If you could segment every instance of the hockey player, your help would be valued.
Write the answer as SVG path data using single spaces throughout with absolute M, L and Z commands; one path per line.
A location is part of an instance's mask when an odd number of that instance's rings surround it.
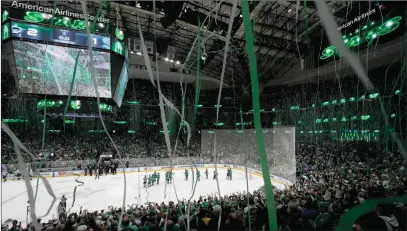
M 95 170 L 95 180 L 100 178 L 100 174 L 101 170 L 100 172 L 101 168 L 96 167 Z
M 153 173 L 151 177 L 151 184 L 154 186 L 156 180 L 155 179 L 155 173 Z
M 229 168 L 229 180 L 232 180 L 232 170 L 233 169 Z
M 186 168 L 185 170 L 185 174 L 184 172 L 185 176 L 185 180 L 188 180 L 189 172 Z
M 33 173 L 32 169 L 27 169 L 28 176 L 29 176 L 32 181 Z
M 116 159 L 114 161 L 114 174 L 118 173 L 117 172 L 117 169 L 119 165 L 119 161 L 120 160 Z
M 206 174 L 206 179 L 208 179 L 208 175 L 209 173 L 207 168 L 206 167 L 205 176 Z
M 159 185 L 160 175 L 160 173 L 157 173 L 156 177 L 157 183 L 157 185 Z
M 171 172 L 167 171 L 165 174 L 166 183 L 169 184 L 169 173 Z
M 217 179 L 217 176 L 218 174 L 216 170 L 214 170 L 214 173 L 213 180 Z
M 66 204 L 67 200 L 65 196 L 63 195 L 61 199 L 61 203 L 65 210 L 66 210 Z
M 171 171 L 169 173 L 169 179 L 171 185 L 172 183 L 172 181 L 174 173 Z
M 144 188 L 148 187 L 147 186 L 147 175 L 145 175 L 143 181 Z
M 17 177 L 17 181 L 18 180 L 23 177 L 23 175 L 19 169 L 18 169 L 14 172 L 14 176 Z
M 6 169 L 4 169 L 2 173 L 3 182 L 6 182 L 7 178 L 7 174 L 8 174 Z
M 152 183 L 151 180 L 151 175 L 149 175 L 148 178 L 148 187 L 150 187 Z
M 89 163 L 88 167 L 90 176 L 92 176 L 93 168 L 93 164 L 91 163 Z
M 197 168 L 197 174 L 196 172 L 197 177 L 197 181 L 200 181 L 200 172 Z

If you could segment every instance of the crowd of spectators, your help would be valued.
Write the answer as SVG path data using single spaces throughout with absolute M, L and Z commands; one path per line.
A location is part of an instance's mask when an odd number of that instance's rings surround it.
M 298 140 L 295 147 L 296 165 L 296 181 L 294 185 L 284 190 L 274 190 L 274 197 L 278 219 L 278 225 L 281 230 L 332 230 L 338 222 L 342 215 L 355 206 L 363 203 L 367 199 L 399 196 L 406 193 L 407 183 L 407 169 L 401 155 L 396 149 L 392 150 L 379 142 L 341 142 L 335 141 L 320 143 L 310 140 Z M 251 230 L 268 230 L 267 212 L 264 193 L 260 190 L 251 193 L 247 196 L 245 192 L 241 192 L 219 198 L 208 196 L 190 203 L 191 207 L 189 214 L 186 212 L 188 201 L 173 202 L 169 204 L 159 204 L 139 205 L 126 209 L 121 230 L 162 230 L 167 219 L 167 230 L 187 230 L 188 220 L 190 230 L 216 230 L 221 215 L 220 230 L 243 230 L 249 228 L 248 209 L 251 213 Z M 80 214 L 68 214 L 67 220 L 53 221 L 43 224 L 44 230 L 116 230 L 120 214 L 120 208 L 113 208 L 108 211 L 84 211 Z M 361 227 L 365 230 L 406 230 L 406 213 L 407 209 L 406 205 L 379 204 L 374 212 L 360 218 L 356 226 L 357 230 Z M 86 142 L 80 142 L 71 139 L 65 143 L 58 144 L 58 139 L 49 139 L 48 147 L 53 147 L 49 151 L 54 153 L 55 159 L 67 159 L 75 157 L 86 159 L 95 151 L 94 147 L 100 145 L 104 147 L 106 140 L 88 139 L 82 138 Z M 143 151 L 145 143 L 134 138 L 130 140 L 123 136 L 116 143 L 124 154 L 127 149 L 132 157 L 140 157 L 146 155 L 147 151 Z M 225 163 L 231 163 L 242 160 L 235 155 L 223 153 L 221 161 Z M 32 147 L 37 146 L 42 142 L 37 139 L 31 138 L 23 142 L 35 153 Z M 2 143 L 2 153 L 12 153 L 11 145 L 7 142 Z M 255 167 L 256 152 L 250 152 L 251 165 Z M 165 147 L 162 143 L 162 149 L 154 149 L 151 153 L 165 153 Z M 69 142 L 77 142 L 76 145 L 69 145 Z M 77 155 L 67 155 L 71 151 Z M 11 156 L 1 156 L 7 160 Z M 157 142 L 151 144 L 157 147 Z M 198 143 L 194 147 L 200 147 Z M 163 154 L 162 158 L 167 157 Z

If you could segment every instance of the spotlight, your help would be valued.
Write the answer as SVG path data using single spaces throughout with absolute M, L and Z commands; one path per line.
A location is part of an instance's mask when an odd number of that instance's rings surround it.
M 167 61 L 168 63 L 169 59 L 167 57 L 163 59 L 165 60 L 163 61 Z
M 136 54 L 141 56 L 143 54 L 141 52 L 137 52 Z
M 136 7 L 138 8 L 142 8 L 141 7 L 140 3 L 137 3 Z
M 129 52 L 132 54 L 134 54 L 134 52 L 132 51 Z
M 241 13 L 240 15 L 241 19 L 243 16 Z
M 175 61 L 171 59 L 170 62 L 173 63 Z
M 180 61 L 176 61 L 176 64 L 180 64 Z
M 208 56 L 207 53 L 203 53 L 202 52 L 201 59 L 205 61 L 206 60 Z
M 292 10 L 291 7 L 288 11 L 289 14 Z

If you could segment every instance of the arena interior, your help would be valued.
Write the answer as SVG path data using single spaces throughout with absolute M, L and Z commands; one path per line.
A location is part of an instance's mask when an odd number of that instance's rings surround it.
M 138 231 L 216 231 L 230 230 L 253 231 L 303 231 L 307 230 L 364 231 L 407 231 L 407 135 L 407 1 L 351 1 L 333 0 L 303 1 L 274 0 L 268 1 L 225 0 L 151 1 L 59 1 L 1 1 L 1 8 L 1 230 L 82 231 Z

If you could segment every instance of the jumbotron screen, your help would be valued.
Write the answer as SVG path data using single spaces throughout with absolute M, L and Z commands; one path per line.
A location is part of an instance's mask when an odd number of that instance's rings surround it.
M 93 84 L 91 74 L 90 52 L 86 49 L 82 49 L 20 41 L 13 41 L 15 59 L 20 92 L 24 93 L 54 95 L 69 95 L 70 88 L 72 83 L 76 57 L 79 55 L 72 95 L 84 97 L 96 97 L 96 93 Z M 93 62 L 98 90 L 100 98 L 112 98 L 111 87 L 110 54 L 106 52 L 93 51 Z

